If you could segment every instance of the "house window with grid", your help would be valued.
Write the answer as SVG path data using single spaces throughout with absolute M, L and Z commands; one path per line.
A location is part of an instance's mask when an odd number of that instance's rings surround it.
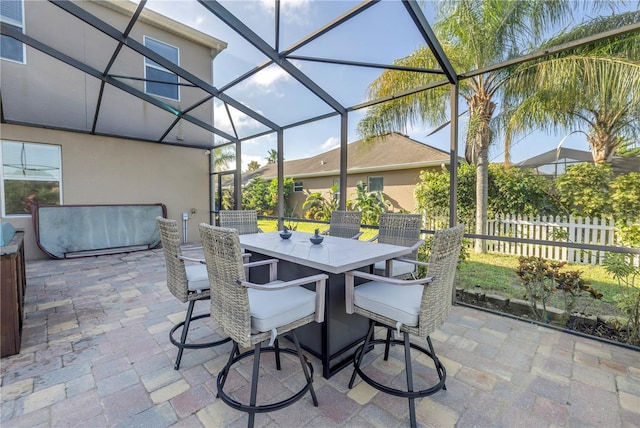
M 375 192 L 380 191 L 381 193 L 384 189 L 384 181 L 382 176 L 378 176 L 374 177 L 368 177 L 368 191 L 371 192 Z
M 29 143 L 10 141 L 2 141 L 1 153 L 2 167 L 1 171 L 2 181 L 2 216 L 9 216 L 30 215 L 32 205 L 38 204 L 45 205 L 58 205 L 62 203 L 61 147 L 56 145 Z
M 0 21 L 5 24 L 18 30 L 24 32 L 23 0 L 2 0 L 0 3 Z M 23 43 L 8 36 L 0 35 L 0 58 L 21 63 L 25 63 L 25 48 Z
M 150 59 L 145 58 L 145 92 L 149 94 L 158 96 L 174 100 L 179 100 L 179 93 L 178 76 Z M 178 48 L 145 36 L 144 41 L 145 46 L 173 63 L 179 66 L 179 52 Z
M 294 182 L 293 189 L 294 192 L 303 192 L 304 188 L 303 187 L 303 182 L 299 181 L 295 181 L 297 182 Z

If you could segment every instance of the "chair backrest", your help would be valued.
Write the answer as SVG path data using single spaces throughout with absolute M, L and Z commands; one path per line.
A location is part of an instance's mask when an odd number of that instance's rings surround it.
M 185 265 L 183 260 L 178 257 L 181 255 L 180 243 L 181 243 L 177 224 L 176 220 L 164 218 L 159 215 L 156 219 L 165 258 L 165 262 L 167 274 L 167 286 L 174 296 L 184 303 L 188 301 L 188 286 Z
M 259 232 L 257 216 L 257 212 L 254 210 L 221 210 L 219 213 L 219 225 L 220 227 L 236 229 L 240 235 L 244 234 L 257 233 Z
M 429 261 L 428 276 L 433 277 L 433 281 L 425 286 L 421 302 L 419 335 L 424 338 L 445 322 L 449 314 L 452 304 L 452 293 L 455 279 L 455 275 L 460 253 L 465 226 L 461 224 L 451 228 L 436 231 L 434 237 Z
M 420 236 L 422 224 L 422 216 L 419 214 L 384 213 L 380 215 L 379 221 L 378 242 L 381 243 L 410 247 L 420 240 Z M 417 255 L 417 250 L 410 254 L 404 257 L 416 259 Z
M 356 211 L 333 211 L 331 215 L 329 231 L 329 235 L 332 236 L 347 238 L 352 238 L 360 232 L 362 212 Z
M 247 288 L 238 284 L 238 280 L 245 280 L 245 272 L 243 264 L 243 258 L 237 231 L 233 229 L 214 226 L 202 222 L 199 227 L 210 284 L 211 302 L 211 316 L 233 340 L 240 344 L 247 344 L 247 340 L 251 335 L 251 322 L 248 292 Z

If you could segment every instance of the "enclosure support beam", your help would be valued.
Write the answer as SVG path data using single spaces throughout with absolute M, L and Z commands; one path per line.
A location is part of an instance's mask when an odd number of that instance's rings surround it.
M 340 169 L 339 190 L 340 194 L 339 201 L 339 210 L 346 210 L 347 177 L 348 163 L 348 116 L 346 112 L 341 115 L 340 149 Z

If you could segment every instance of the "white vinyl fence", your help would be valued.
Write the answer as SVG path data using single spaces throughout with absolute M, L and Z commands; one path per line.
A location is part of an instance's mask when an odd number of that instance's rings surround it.
M 548 245 L 486 240 L 488 252 L 502 254 L 522 256 L 536 256 L 551 260 L 564 261 L 571 263 L 598 265 L 603 263 L 605 251 L 585 250 L 554 245 L 554 241 L 581 244 L 615 246 L 620 245 L 616 227 L 613 219 L 606 219 L 557 216 L 539 216 L 531 217 L 516 215 L 507 215 L 488 220 L 488 230 L 487 235 L 506 237 L 549 241 Z M 432 230 L 447 227 L 448 223 L 448 218 L 425 217 L 425 227 Z M 475 233 L 473 224 L 466 224 L 467 233 Z M 635 263 L 640 263 L 640 256 L 638 256 Z
M 548 216 L 527 217 L 512 215 L 508 215 L 488 221 L 488 235 L 550 241 L 550 245 L 542 245 L 496 241 L 487 241 L 488 251 L 511 255 L 534 256 L 554 260 L 593 265 L 602 264 L 605 255 L 604 251 L 585 250 L 554 246 L 553 241 L 569 242 L 579 244 L 604 245 L 614 246 L 618 244 L 616 232 L 617 230 L 612 219 Z

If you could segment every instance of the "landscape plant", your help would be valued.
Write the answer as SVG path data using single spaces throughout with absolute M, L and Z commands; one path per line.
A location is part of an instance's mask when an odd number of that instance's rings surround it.
M 593 163 L 585 162 L 568 167 L 566 172 L 558 177 L 555 181 L 559 200 L 565 210 L 574 216 L 587 217 L 607 217 L 611 215 L 610 184 L 614 176 L 610 163 Z
M 518 265 L 515 271 L 520 279 L 520 283 L 525 289 L 525 298 L 530 306 L 531 312 L 536 320 L 549 323 L 548 304 L 553 294 L 558 292 L 562 293 L 561 301 L 564 305 L 563 326 L 567 325 L 569 318 L 575 311 L 577 299 L 581 296 L 587 296 L 593 299 L 602 299 L 602 294 L 590 287 L 586 281 L 581 278 L 583 272 L 576 270 L 563 270 L 567 262 L 549 261 L 539 257 L 531 256 L 526 257 L 522 256 L 518 258 Z
M 321 192 L 313 192 L 308 194 L 302 207 L 305 211 L 305 218 L 313 220 L 329 221 L 331 217 L 332 212 L 338 209 L 339 202 L 336 194 L 338 190 L 337 185 L 333 185 L 330 189 L 328 198 L 325 198 Z
M 385 199 L 383 193 L 380 191 L 367 192 L 367 186 L 364 182 L 360 181 L 356 185 L 356 192 L 355 199 L 348 202 L 351 210 L 362 212 L 362 224 L 374 225 L 378 224 L 380 214 L 386 212 L 391 205 L 389 201 Z
M 285 217 L 291 217 L 293 213 L 293 207 L 291 207 L 289 201 L 290 197 L 293 192 L 294 180 L 291 176 L 283 179 L 283 194 L 284 206 L 283 211 Z M 272 179 L 268 187 L 271 212 L 275 212 L 277 206 L 278 200 L 278 183 L 277 179 Z
M 243 190 L 242 195 L 242 205 L 244 209 L 249 209 L 256 210 L 259 215 L 270 214 L 272 211 L 272 199 L 269 190 L 269 184 L 264 178 L 256 177 L 247 184 Z
M 632 344 L 636 345 L 640 345 L 640 285 L 636 282 L 640 275 L 640 263 L 637 255 L 622 253 L 616 253 L 610 252 L 605 255 L 604 263 L 606 271 L 617 280 L 619 293 L 615 297 L 616 303 L 618 308 L 626 317 L 618 326 L 627 330 L 627 341 Z M 636 248 L 640 248 L 640 224 L 625 226 L 621 226 L 620 230 L 623 244 Z
M 520 283 L 525 289 L 525 293 L 524 298 L 529 304 L 533 316 L 536 320 L 548 323 L 547 303 L 555 289 L 555 282 L 559 269 L 567 263 L 563 262 L 548 261 L 542 258 L 536 257 L 525 257 L 523 256 L 518 258 L 518 265 L 515 271 L 520 279 Z

